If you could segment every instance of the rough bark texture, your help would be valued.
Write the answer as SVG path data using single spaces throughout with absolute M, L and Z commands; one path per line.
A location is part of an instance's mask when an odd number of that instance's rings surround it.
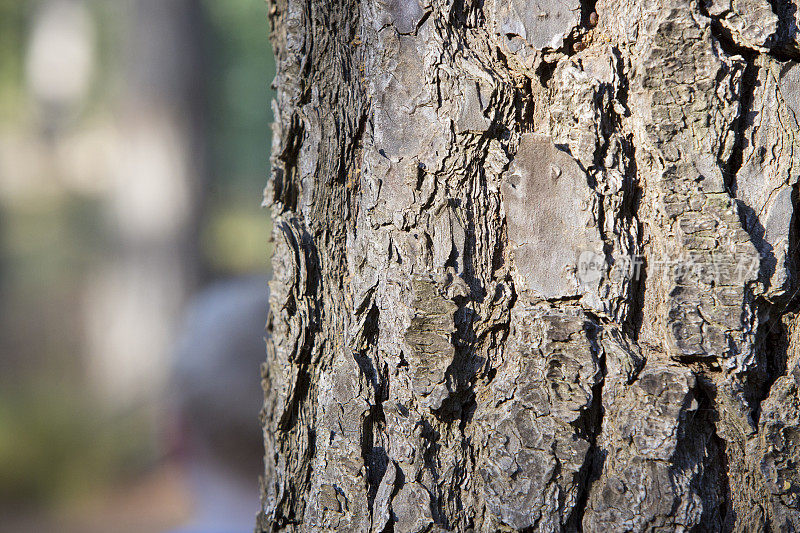
M 797 181 L 800 174 L 800 19 L 797 0 L 435 0 L 272 0 L 271 16 L 278 66 L 272 178 L 265 194 L 275 220 L 270 354 L 264 371 L 266 466 L 259 530 L 316 531 L 793 531 L 800 528 L 800 330 L 797 326 Z

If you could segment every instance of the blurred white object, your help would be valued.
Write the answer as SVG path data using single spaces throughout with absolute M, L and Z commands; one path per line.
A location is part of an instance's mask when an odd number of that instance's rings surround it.
M 120 141 L 119 159 L 111 178 L 111 198 L 109 204 L 109 218 L 122 239 L 133 244 L 160 245 L 180 240 L 191 222 L 193 197 L 192 182 L 196 177 L 192 172 L 189 143 L 185 125 L 167 109 L 142 107 L 125 116 Z
M 87 94 L 93 73 L 94 61 L 93 53 L 95 36 L 90 15 L 84 2 L 77 0 L 51 0 L 44 3 L 34 18 L 26 61 L 27 79 L 31 92 L 42 104 L 63 107 L 73 106 L 81 101 Z
M 151 404 L 156 407 L 166 385 L 170 363 L 169 347 L 172 342 L 186 288 L 178 258 L 165 254 L 140 254 L 124 249 L 116 261 L 97 269 L 86 289 L 84 319 L 90 359 L 88 370 L 93 386 L 107 408 L 112 412 L 122 412 L 134 406 Z

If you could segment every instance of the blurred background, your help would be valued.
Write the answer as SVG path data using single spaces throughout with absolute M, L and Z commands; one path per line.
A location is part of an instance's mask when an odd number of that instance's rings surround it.
M 274 63 L 268 41 L 267 7 L 264 0 L 0 0 L 0 531 L 200 531 L 250 531 L 254 523 L 261 444 L 257 418 L 260 407 L 258 362 L 264 359 L 263 330 L 266 314 L 270 219 L 259 203 L 268 170 L 270 103 Z

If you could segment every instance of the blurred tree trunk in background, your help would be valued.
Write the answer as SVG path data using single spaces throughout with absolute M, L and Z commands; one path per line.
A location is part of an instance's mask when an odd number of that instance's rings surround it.
M 196 285 L 203 267 L 198 249 L 199 219 L 206 180 L 205 68 L 203 7 L 197 0 L 140 0 L 115 7 L 129 11 L 120 19 L 127 22 L 120 72 L 126 90 L 117 104 L 120 127 L 120 156 L 113 171 L 107 208 L 110 237 L 115 246 L 112 256 L 94 277 L 88 298 L 90 371 L 96 385 L 113 408 L 129 408 L 131 404 L 159 405 L 167 386 L 178 319 L 186 299 Z
M 522 0 L 272 0 L 271 16 L 278 67 L 273 172 L 266 198 L 273 208 L 275 250 L 270 352 L 265 374 L 266 472 L 259 526 L 262 530 L 319 531 L 436 531 L 795 530 L 800 527 L 800 341 L 796 324 L 796 186 L 800 165 L 800 73 L 796 2 L 660 0 L 535 1 Z

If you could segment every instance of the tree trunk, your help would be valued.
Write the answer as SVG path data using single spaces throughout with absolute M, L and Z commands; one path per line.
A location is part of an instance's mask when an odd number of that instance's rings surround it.
M 297 0 L 272 0 L 271 17 L 278 66 L 272 177 L 266 195 L 273 208 L 275 250 L 271 291 L 271 347 L 264 373 L 266 461 L 260 530 L 405 532 L 450 531 L 797 530 L 800 526 L 800 332 L 797 326 L 797 181 L 800 170 L 800 50 L 797 0 L 597 0 Z

